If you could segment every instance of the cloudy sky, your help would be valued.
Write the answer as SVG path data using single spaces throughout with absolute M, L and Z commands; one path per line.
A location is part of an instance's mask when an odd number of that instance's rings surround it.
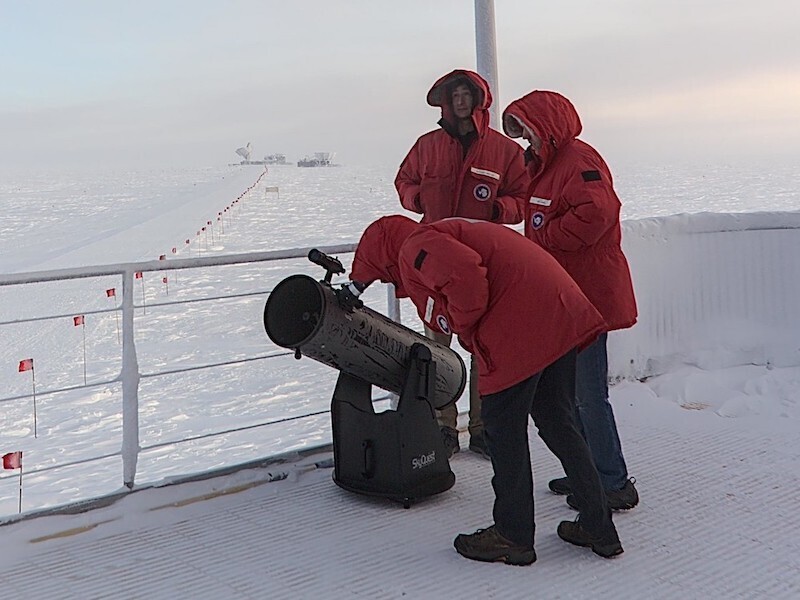
M 250 140 L 255 158 L 279 151 L 294 159 L 316 151 L 335 151 L 341 163 L 398 164 L 418 135 L 434 127 L 439 113 L 425 104 L 425 93 L 439 76 L 455 68 L 476 68 L 474 0 L 301 0 L 141 0 L 134 2 L 36 0 L 4 1 L 0 2 L 0 155 L 2 167 L 21 168 L 38 165 L 178 166 L 223 164 L 237 160 L 234 150 Z M 800 152 L 800 18 L 795 0 L 669 0 L 571 0 L 567 2 L 495 0 L 500 86 L 494 100 L 502 107 L 532 89 L 556 89 L 572 99 L 584 119 L 584 139 L 596 145 L 612 162 L 644 159 L 654 161 L 776 159 L 791 163 Z

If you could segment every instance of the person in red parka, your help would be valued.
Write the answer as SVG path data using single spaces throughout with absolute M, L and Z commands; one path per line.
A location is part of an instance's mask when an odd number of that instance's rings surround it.
M 528 179 L 520 146 L 489 126 L 492 98 L 488 84 L 481 76 L 472 71 L 459 69 L 446 74 L 436 81 L 427 95 L 427 104 L 441 108 L 439 128 L 423 135 L 417 140 L 400 166 L 395 182 L 402 206 L 408 210 L 422 214 L 422 223 L 428 223 L 455 216 L 512 224 L 522 222 L 527 194 Z M 480 397 L 477 391 L 477 369 L 473 360 L 470 375 L 469 448 L 486 457 L 480 417 Z M 451 455 L 459 450 L 457 424 L 457 409 L 455 404 L 438 413 L 443 439 Z M 445 345 L 450 345 L 452 335 L 436 333 L 426 328 L 426 335 Z
M 633 479 L 629 478 L 611 405 L 608 398 L 607 332 L 630 327 L 636 323 L 637 310 L 628 263 L 621 248 L 620 205 L 608 166 L 594 148 L 577 138 L 583 127 L 573 104 L 561 94 L 547 91 L 534 91 L 508 105 L 503 115 L 504 130 L 510 137 L 524 137 L 530 144 L 526 154 L 531 180 L 525 225 L 525 235 L 552 254 L 572 277 L 603 316 L 606 323 L 605 333 L 577 356 L 576 403 L 578 423 L 588 444 L 612 509 L 632 509 L 640 501 Z M 568 476 L 550 481 L 550 488 L 554 493 L 571 494 L 574 483 Z M 567 502 L 575 506 L 575 498 L 568 495 Z
M 424 323 L 434 331 L 457 334 L 460 344 L 473 355 L 478 365 L 485 439 L 494 471 L 494 525 L 471 534 L 459 534 L 453 543 L 458 552 L 469 559 L 524 565 L 535 561 L 533 484 L 527 432 L 528 416 L 532 416 L 540 436 L 559 460 L 572 482 L 580 510 L 579 520 L 561 522 L 557 534 L 570 543 L 591 547 L 595 553 L 607 558 L 623 552 L 590 452 L 574 421 L 574 387 L 576 348 L 591 343 L 604 328 L 603 319 L 572 279 L 548 253 L 506 226 L 454 217 L 425 225 L 397 215 L 380 218 L 366 229 L 358 245 L 351 270 L 352 288 L 361 290 L 376 280 L 395 284 L 397 297 L 410 297 Z

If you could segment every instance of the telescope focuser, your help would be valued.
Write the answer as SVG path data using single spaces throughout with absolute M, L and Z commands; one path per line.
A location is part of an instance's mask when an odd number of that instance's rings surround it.
M 316 249 L 309 250 L 308 258 L 310 261 L 322 267 L 326 270 L 325 283 L 330 284 L 332 276 L 335 274 L 341 274 L 345 272 L 345 270 L 342 264 L 337 258 L 329 256 L 322 252 Z
M 358 281 L 351 281 L 344 284 L 339 288 L 334 290 L 338 302 L 341 308 L 349 312 L 356 308 L 363 308 L 363 301 L 358 298 L 367 286 Z

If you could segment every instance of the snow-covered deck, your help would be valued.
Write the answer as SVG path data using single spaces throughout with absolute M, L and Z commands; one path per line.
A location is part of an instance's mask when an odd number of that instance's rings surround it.
M 643 497 L 639 508 L 615 516 L 626 553 L 609 561 L 558 540 L 554 531 L 559 521 L 576 516 L 563 500 L 545 490 L 548 478 L 561 474 L 554 458 L 531 431 L 537 507 L 537 562 L 528 568 L 478 563 L 461 558 L 452 547 L 453 536 L 491 523 L 490 463 L 464 450 L 451 463 L 458 480 L 453 489 L 404 509 L 399 504 L 346 492 L 332 483 L 331 453 L 322 452 L 265 468 L 244 470 L 210 479 L 133 493 L 108 506 L 77 515 L 42 517 L 4 526 L 0 534 L 16 540 L 17 553 L 4 556 L 0 568 L 0 586 L 4 598 L 60 599 L 140 598 L 151 600 L 183 598 L 503 598 L 800 598 L 800 437 L 795 420 L 758 416 L 727 419 L 709 411 L 691 410 L 646 396 L 643 384 L 625 382 L 615 387 L 612 394 L 631 472 Z

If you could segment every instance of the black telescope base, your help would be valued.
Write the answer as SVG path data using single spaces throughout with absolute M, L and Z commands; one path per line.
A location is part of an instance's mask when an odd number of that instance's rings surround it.
M 371 397 L 371 384 L 354 376 L 340 373 L 332 400 L 332 424 L 334 459 L 334 482 L 344 489 L 357 493 L 382 497 L 402 502 L 407 509 L 415 500 L 446 491 L 455 484 L 455 476 L 451 471 L 431 400 L 435 383 L 435 363 L 431 361 L 430 352 L 425 346 L 416 344 L 412 348 L 409 368 L 396 410 L 375 413 Z

